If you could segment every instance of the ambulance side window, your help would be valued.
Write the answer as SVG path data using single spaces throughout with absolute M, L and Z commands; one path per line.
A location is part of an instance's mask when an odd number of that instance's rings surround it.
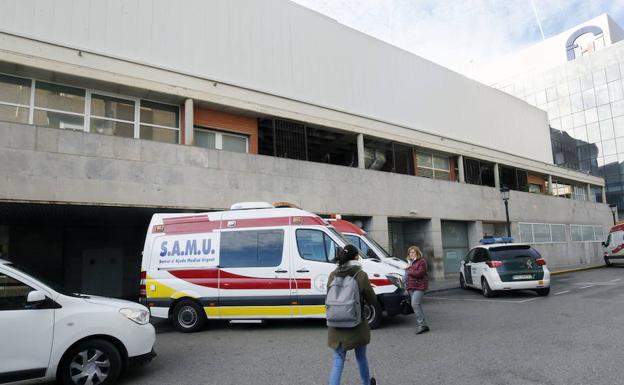
M 333 240 L 325 233 L 319 230 L 305 229 L 298 229 L 296 233 L 298 252 L 303 259 L 322 262 L 332 262 L 335 256 L 335 251 L 337 246 Z
M 275 229 L 273 230 L 226 231 L 221 233 L 220 260 L 220 266 L 225 268 L 234 267 L 272 267 L 279 266 L 282 260 L 284 237 L 284 230 Z

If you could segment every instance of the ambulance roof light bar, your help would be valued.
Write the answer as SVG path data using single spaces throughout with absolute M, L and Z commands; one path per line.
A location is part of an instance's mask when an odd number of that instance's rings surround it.
M 240 210 L 259 209 L 274 208 L 274 206 L 266 202 L 237 202 L 230 207 L 230 210 Z

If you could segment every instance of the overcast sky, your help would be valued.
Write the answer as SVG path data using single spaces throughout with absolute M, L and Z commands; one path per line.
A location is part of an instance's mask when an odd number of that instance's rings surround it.
M 335 19 L 341 23 L 407 50 L 461 73 L 468 73 L 471 61 L 477 62 L 500 56 L 539 42 L 542 38 L 530 0 L 292 0 Z M 624 0 L 534 0 L 536 10 L 546 39 L 603 13 L 607 13 L 624 29 Z

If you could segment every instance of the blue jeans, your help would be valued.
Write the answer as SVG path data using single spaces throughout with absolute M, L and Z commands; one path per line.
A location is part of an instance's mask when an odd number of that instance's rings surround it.
M 416 316 L 417 326 L 420 328 L 427 326 L 426 324 L 425 317 L 424 313 L 422 309 L 421 303 L 425 292 L 423 291 L 415 290 L 411 292 L 411 304 L 413 309 Z
M 347 352 L 340 346 L 334 351 L 333 358 L 333 366 L 331 370 L 329 381 L 329 385 L 339 385 L 344 366 L 346 355 Z M 366 346 L 355 347 L 355 354 L 359 369 L 361 380 L 363 385 L 370 385 L 370 376 L 366 352 Z

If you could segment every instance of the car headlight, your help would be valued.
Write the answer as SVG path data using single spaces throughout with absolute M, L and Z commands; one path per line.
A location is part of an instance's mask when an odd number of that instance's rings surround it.
M 149 319 L 150 315 L 149 311 L 141 309 L 121 308 L 119 311 L 119 313 L 138 324 L 143 325 L 149 323 Z
M 396 286 L 401 289 L 404 289 L 404 283 L 402 277 L 398 274 L 390 274 L 385 276 Z

